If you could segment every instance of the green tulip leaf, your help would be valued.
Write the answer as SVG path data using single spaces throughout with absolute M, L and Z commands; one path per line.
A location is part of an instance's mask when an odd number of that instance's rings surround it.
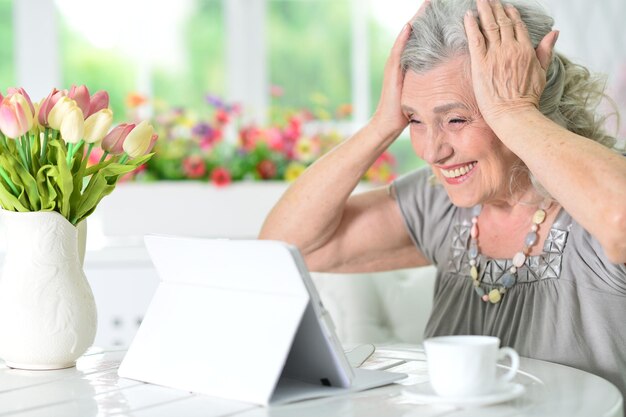
M 93 174 L 89 180 L 87 187 L 85 189 L 70 221 L 74 224 L 77 224 L 92 213 L 102 199 L 113 191 L 119 178 L 123 175 L 131 172 L 151 158 L 152 154 L 149 154 L 129 161 L 124 164 L 114 163 L 110 163 Z
M 50 162 L 58 168 L 59 174 L 56 181 L 57 192 L 61 198 L 57 201 L 60 214 L 69 219 L 71 209 L 70 204 L 70 200 L 74 187 L 73 179 L 71 171 L 67 164 L 66 158 L 67 150 L 62 142 L 58 140 L 53 140 L 48 143 L 50 150 L 49 154 Z

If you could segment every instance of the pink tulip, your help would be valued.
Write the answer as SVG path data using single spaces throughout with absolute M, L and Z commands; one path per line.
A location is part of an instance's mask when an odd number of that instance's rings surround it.
M 103 138 L 101 146 L 103 150 L 111 154 L 117 155 L 124 153 L 123 144 L 129 133 L 135 128 L 135 124 L 122 123 L 113 129 Z
M 31 114 L 35 115 L 35 109 L 33 104 L 29 96 L 25 90 L 21 87 L 17 88 L 13 87 L 9 87 L 11 88 L 8 88 L 8 96 L 10 96 L 17 93 L 21 94 L 27 101 L 29 105 L 31 112 Z
M 97 112 L 108 107 L 109 105 L 109 96 L 107 92 L 102 90 L 93 94 L 90 99 L 89 109 L 85 116 L 88 117 Z
M 68 94 L 68 96 L 76 102 L 78 106 L 86 117 L 88 113 L 90 105 L 90 97 L 88 89 L 85 85 L 78 86 L 72 85 Z
M 39 109 L 38 120 L 39 124 L 44 127 L 49 127 L 48 121 L 48 117 L 50 112 L 59 99 L 61 97 L 65 95 L 65 91 L 60 91 L 54 88 L 53 89 L 47 97 L 47 98 L 42 101 Z
M 33 115 L 31 112 L 27 99 L 20 93 L 15 93 L 4 98 L 0 104 L 0 129 L 8 138 L 17 138 L 29 131 L 33 124 Z

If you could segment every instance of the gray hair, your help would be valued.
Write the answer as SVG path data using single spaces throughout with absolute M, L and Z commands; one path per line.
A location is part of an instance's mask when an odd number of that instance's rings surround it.
M 612 102 L 604 93 L 605 87 L 605 78 L 591 75 L 585 67 L 576 64 L 555 51 L 547 72 L 547 82 L 539 104 L 539 109 L 546 117 L 573 132 L 611 148 L 615 145 L 615 138 L 605 132 L 604 125 L 607 118 L 618 113 L 601 116 L 595 112 L 604 98 Z M 457 56 L 469 54 L 468 44 L 463 22 L 463 17 L 467 10 L 473 10 L 476 16 L 476 0 L 431 0 L 424 10 L 412 23 L 412 31 L 401 58 L 401 64 L 404 71 L 410 70 L 422 74 L 442 63 Z M 502 3 L 515 5 L 527 27 L 532 43 L 536 47 L 544 36 L 551 31 L 554 21 L 540 4 L 531 0 L 520 1 L 510 0 Z M 528 169 L 524 167 L 538 191 L 545 195 L 545 190 L 535 182 Z

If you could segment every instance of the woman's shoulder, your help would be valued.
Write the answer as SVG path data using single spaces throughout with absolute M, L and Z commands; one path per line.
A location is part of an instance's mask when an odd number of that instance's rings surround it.
M 577 222 L 565 209 L 561 209 L 551 228 L 552 247 L 556 249 L 562 247 L 564 278 L 577 281 L 579 286 L 590 287 L 599 291 L 626 295 L 626 265 L 612 263 L 606 256 L 602 247 L 596 238 Z

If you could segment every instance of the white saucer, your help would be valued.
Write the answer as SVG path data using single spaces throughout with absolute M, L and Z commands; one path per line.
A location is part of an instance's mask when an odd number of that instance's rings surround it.
M 487 394 L 469 397 L 441 397 L 434 392 L 431 386 L 430 382 L 423 383 L 408 387 L 403 391 L 405 395 L 418 402 L 424 404 L 439 404 L 452 405 L 464 408 L 484 406 L 500 403 L 519 397 L 525 392 L 524 386 L 517 383 L 507 383 L 499 387 L 493 392 Z

